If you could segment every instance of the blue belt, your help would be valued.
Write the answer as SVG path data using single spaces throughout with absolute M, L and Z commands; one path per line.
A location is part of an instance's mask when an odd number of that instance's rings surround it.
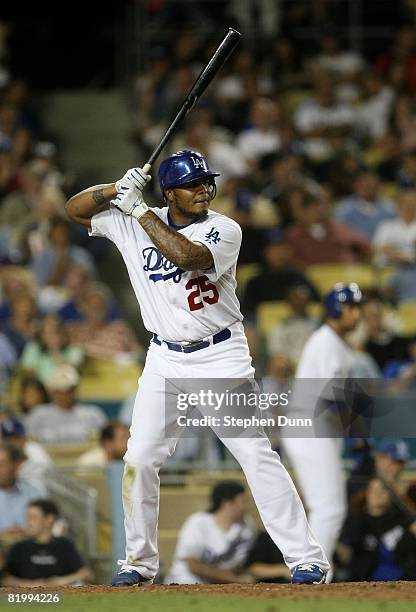
M 211 343 L 210 339 L 205 339 L 187 343 L 185 344 L 181 344 L 168 341 L 161 339 L 157 334 L 153 333 L 152 340 L 156 345 L 161 346 L 162 342 L 165 343 L 168 349 L 173 351 L 187 353 L 191 353 L 208 347 Z M 212 336 L 212 344 L 214 345 L 224 341 L 230 338 L 232 334 L 230 329 L 226 328 Z

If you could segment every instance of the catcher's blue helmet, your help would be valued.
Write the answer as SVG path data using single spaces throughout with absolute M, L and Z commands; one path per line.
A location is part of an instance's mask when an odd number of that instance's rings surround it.
M 212 179 L 213 186 L 215 189 L 215 178 L 219 173 L 212 172 L 209 168 L 206 159 L 200 153 L 190 150 L 182 150 L 175 153 L 169 157 L 163 160 L 159 168 L 159 182 L 162 193 L 167 189 L 184 185 L 198 179 L 206 177 Z
M 345 304 L 360 304 L 362 301 L 362 293 L 357 284 L 355 283 L 346 284 L 342 283 L 337 283 L 332 291 L 328 293 L 324 299 L 324 303 L 326 315 L 329 318 L 337 319 L 341 317 L 342 313 L 342 306 Z

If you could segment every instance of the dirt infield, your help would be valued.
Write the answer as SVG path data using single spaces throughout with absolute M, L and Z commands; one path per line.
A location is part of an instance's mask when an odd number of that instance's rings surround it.
M 53 588 L 17 588 L 6 587 L 0 588 L 0 592 L 40 592 L 53 590 L 68 595 L 89 595 L 112 594 L 116 596 L 122 593 L 137 593 L 138 589 L 142 589 L 145 593 L 188 595 L 198 596 L 206 598 L 212 596 L 228 596 L 248 598 L 272 598 L 324 600 L 345 600 L 400 601 L 414 601 L 416 606 L 416 582 L 409 582 L 397 581 L 393 582 L 340 583 L 317 586 L 272 584 L 240 585 L 236 584 L 222 585 L 156 585 L 144 587 L 115 588 L 105 585 L 92 585 L 79 587 Z

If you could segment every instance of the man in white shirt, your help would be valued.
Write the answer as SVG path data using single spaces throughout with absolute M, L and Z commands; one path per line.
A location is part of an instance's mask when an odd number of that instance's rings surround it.
M 345 340 L 346 334 L 354 329 L 360 318 L 361 292 L 356 284 L 347 285 L 340 283 L 323 299 L 326 315 L 325 323 L 313 333 L 306 343 L 298 365 L 290 410 L 293 414 L 312 417 L 316 416 L 318 399 L 334 403 L 339 383 L 350 376 L 354 361 L 354 353 Z M 337 541 L 346 513 L 346 494 L 341 457 L 342 441 L 334 432 L 332 437 L 291 437 L 290 427 L 282 430 L 282 444 L 296 473 L 296 478 L 302 491 L 305 504 L 309 510 L 309 519 L 314 531 L 318 536 L 329 559 L 332 559 Z M 328 426 L 329 431 L 332 424 L 332 415 L 325 417 L 329 419 Z M 315 427 L 321 423 L 314 422 Z
M 171 570 L 165 582 L 182 584 L 203 583 L 245 583 L 254 582 L 254 578 L 242 570 L 255 536 L 255 531 L 252 525 L 246 520 L 247 506 L 247 498 L 244 487 L 238 482 L 225 482 L 217 484 L 213 490 L 211 507 L 209 511 L 194 513 L 186 520 L 180 531 Z
M 278 124 L 280 112 L 279 108 L 275 102 L 268 98 L 259 98 L 253 101 L 250 113 L 250 118 L 253 126 L 238 135 L 236 143 L 240 152 L 250 167 L 255 169 L 263 156 L 278 152 L 281 147 L 281 138 L 278 129 Z
M 115 420 L 110 422 L 102 428 L 99 438 L 100 445 L 84 453 L 78 458 L 77 463 L 80 467 L 104 467 L 109 463 L 113 461 L 121 461 L 127 449 L 127 443 L 129 436 L 129 431 L 127 425 Z
M 81 404 L 77 400 L 77 391 L 79 383 L 79 376 L 76 370 L 68 364 L 62 364 L 56 367 L 46 386 L 51 399 L 50 403 L 35 407 L 26 418 L 25 424 L 28 435 L 43 443 L 70 443 L 85 442 L 97 435 L 100 430 L 107 422 L 107 417 L 98 406 Z
M 336 100 L 333 82 L 325 77 L 320 77 L 316 82 L 313 96 L 301 104 L 296 110 L 294 118 L 295 126 L 304 139 L 306 153 L 309 158 L 316 161 L 329 159 L 334 154 L 337 145 L 349 135 L 354 119 L 354 111 L 350 105 Z
M 408 189 L 400 192 L 398 202 L 398 218 L 382 221 L 377 228 L 372 244 L 375 263 L 381 266 L 395 266 L 396 270 L 387 281 L 387 285 L 395 292 L 395 296 L 399 301 L 416 300 L 416 189 Z
M 232 389 L 243 378 L 252 389 L 254 374 L 236 292 L 235 271 L 242 238 L 241 227 L 231 219 L 208 209 L 216 193 L 215 172 L 211 171 L 205 158 L 198 151 L 182 150 L 164 159 L 159 168 L 159 182 L 166 207 L 149 209 L 141 194 L 150 177 L 140 168 L 130 169 L 118 182 L 90 187 L 72 197 L 66 204 L 67 212 L 73 220 L 88 227 L 90 235 L 106 237 L 114 242 L 122 254 L 138 302 L 145 327 L 153 333 L 136 398 L 126 456 L 122 490 L 125 515 L 126 558 L 120 561 L 121 569 L 113 578 L 112 585 L 118 587 L 152 583 L 158 569 L 157 526 L 159 499 L 159 469 L 175 450 L 177 441 L 187 424 L 178 411 L 178 390 L 185 388 L 178 380 L 194 383 L 200 391 L 206 378 L 225 379 Z M 250 439 L 216 429 L 217 433 L 244 470 L 265 527 L 282 554 L 292 574 L 292 581 L 312 584 L 323 583 L 329 565 L 321 547 L 310 531 L 302 505 L 291 480 L 263 432 L 257 430 Z M 171 399 L 171 409 L 165 410 Z

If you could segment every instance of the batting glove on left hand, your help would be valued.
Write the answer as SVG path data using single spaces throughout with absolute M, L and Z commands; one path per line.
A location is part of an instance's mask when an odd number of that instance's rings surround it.
M 115 187 L 118 193 L 121 192 L 123 187 L 128 188 L 134 188 L 141 192 L 149 181 L 151 180 L 151 176 L 146 174 L 141 168 L 131 168 L 126 172 L 124 176 L 115 183 Z
M 149 209 L 143 198 L 141 191 L 134 188 L 129 189 L 125 187 L 121 187 L 121 191 L 114 200 L 111 200 L 111 204 L 126 215 L 132 216 L 139 220 Z

